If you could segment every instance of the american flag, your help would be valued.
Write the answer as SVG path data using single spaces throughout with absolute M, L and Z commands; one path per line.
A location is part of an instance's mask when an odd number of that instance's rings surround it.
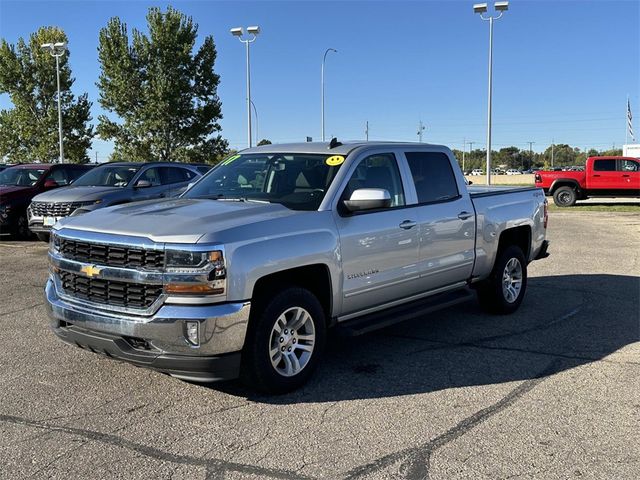
M 628 131 L 631 138 L 634 143 L 636 141 L 635 140 L 632 123 L 632 114 L 630 106 L 629 99 L 628 98 L 627 105 L 627 117 Z

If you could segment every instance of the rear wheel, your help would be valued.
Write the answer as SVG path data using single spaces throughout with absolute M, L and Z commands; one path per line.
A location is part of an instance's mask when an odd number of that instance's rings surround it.
M 481 306 L 490 313 L 503 314 L 509 314 L 517 310 L 522 302 L 527 287 L 527 266 L 523 252 L 519 247 L 512 245 L 503 250 L 498 256 L 490 277 L 479 284 L 477 290 Z
M 568 207 L 572 206 L 576 203 L 577 195 L 575 189 L 568 186 L 564 186 L 560 187 L 554 192 L 553 197 L 555 205 L 562 207 Z
M 319 361 L 326 338 L 326 324 L 324 312 L 318 299 L 308 290 L 296 287 L 291 287 L 280 291 L 273 298 L 257 303 L 248 333 L 243 354 L 242 377 L 247 386 L 271 393 L 284 393 L 298 388 L 304 384 L 312 374 Z

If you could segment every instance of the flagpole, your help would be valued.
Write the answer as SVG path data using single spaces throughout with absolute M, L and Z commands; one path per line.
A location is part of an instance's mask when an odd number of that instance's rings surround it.
M 628 116 L 629 110 L 629 95 L 627 95 L 627 107 L 625 115 L 625 145 L 628 144 L 628 140 L 629 128 L 628 123 L 629 125 L 629 120 Z

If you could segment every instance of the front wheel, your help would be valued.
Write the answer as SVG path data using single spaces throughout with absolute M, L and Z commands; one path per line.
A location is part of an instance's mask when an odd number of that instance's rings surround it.
M 308 380 L 319 361 L 326 338 L 326 325 L 325 314 L 319 301 L 309 290 L 296 287 L 284 288 L 272 298 L 257 304 L 246 339 L 243 357 L 242 376 L 247 386 L 269 393 L 284 393 L 300 387 Z
M 50 234 L 46 232 L 40 232 L 36 233 L 36 235 L 39 240 L 43 242 L 49 242 Z
M 480 304 L 487 312 L 499 314 L 510 314 L 517 310 L 522 302 L 527 287 L 527 264 L 522 250 L 518 247 L 512 245 L 503 250 L 499 255 L 489 278 L 481 282 L 477 288 Z

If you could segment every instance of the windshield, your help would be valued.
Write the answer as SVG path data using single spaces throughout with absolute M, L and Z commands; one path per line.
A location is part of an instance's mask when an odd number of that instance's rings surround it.
M 95 168 L 78 178 L 73 184 L 75 186 L 99 186 L 122 187 L 127 186 L 141 167 L 142 166 L 123 166 L 114 165 L 110 166 L 106 165 Z
M 311 154 L 270 153 L 266 154 L 247 154 L 235 155 L 224 161 L 184 194 L 184 198 L 206 198 L 224 200 L 261 201 L 281 204 L 293 210 L 317 210 L 328 188 L 344 160 L 343 156 Z
M 0 172 L 0 185 L 15 186 L 34 186 L 41 177 L 46 171 L 48 169 L 37 169 L 31 168 L 11 167 L 13 168 L 8 168 Z

